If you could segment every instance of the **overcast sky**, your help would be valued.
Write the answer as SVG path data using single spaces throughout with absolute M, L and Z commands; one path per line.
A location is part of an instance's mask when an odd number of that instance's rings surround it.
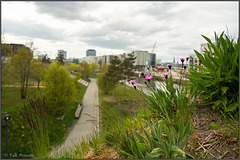
M 214 30 L 218 34 L 228 29 L 231 36 L 237 38 L 239 34 L 239 6 L 238 1 L 218 1 L 208 2 L 200 1 L 196 2 L 184 1 L 133 1 L 127 2 L 99 1 L 101 2 L 93 1 L 85 2 L 75 1 L 71 2 L 67 1 L 57 1 L 51 2 L 47 1 L 41 2 L 34 1 L 18 2 L 6 2 L 1 1 L 1 23 L 1 31 L 4 35 L 6 43 L 19 43 L 24 44 L 32 40 L 40 53 L 47 54 L 52 58 L 56 56 L 59 49 L 67 51 L 67 57 L 73 57 L 77 58 L 86 57 L 86 49 L 95 49 L 98 56 L 112 54 L 130 53 L 134 50 L 143 50 L 152 52 L 155 41 L 156 43 L 154 51 L 157 55 L 157 59 L 162 59 L 163 62 L 168 61 L 172 61 L 174 56 L 177 60 L 182 57 L 186 57 L 190 54 L 194 53 L 193 49 L 200 51 L 200 43 L 207 43 L 201 35 L 202 34 L 214 41 Z

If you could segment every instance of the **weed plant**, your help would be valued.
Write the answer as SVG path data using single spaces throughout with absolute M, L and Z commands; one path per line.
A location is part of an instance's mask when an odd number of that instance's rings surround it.
M 203 56 L 198 51 L 194 50 L 202 65 L 191 65 L 201 70 L 200 72 L 190 69 L 190 76 L 187 78 L 191 81 L 191 85 L 197 88 L 197 89 L 201 94 L 201 99 L 205 101 L 205 104 L 211 104 L 213 109 L 220 111 L 224 114 L 235 116 L 235 118 L 238 118 L 239 108 L 239 62 L 239 38 L 236 43 L 228 37 L 223 31 L 219 37 L 215 34 L 215 44 L 207 37 L 203 35 L 202 36 L 208 43 L 208 49 L 205 49 Z
M 120 152 L 126 155 L 130 158 L 139 159 L 180 159 L 188 159 L 193 158 L 192 156 L 186 153 L 182 150 L 187 144 L 190 134 L 189 136 L 191 124 L 190 121 L 188 123 L 186 127 L 184 127 L 184 123 L 182 118 L 181 118 L 177 129 L 175 129 L 172 125 L 169 129 L 165 123 L 164 120 L 156 121 L 151 124 L 147 121 L 148 127 L 149 129 L 150 127 L 150 133 L 145 130 L 147 129 L 143 128 L 142 127 L 143 133 L 132 130 L 132 134 L 128 134 L 124 136 L 128 142 L 128 148 L 129 146 L 131 152 L 130 153 L 126 151 L 120 149 Z

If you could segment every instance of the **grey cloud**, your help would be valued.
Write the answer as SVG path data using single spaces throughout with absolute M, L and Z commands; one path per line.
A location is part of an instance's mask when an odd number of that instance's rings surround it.
M 97 19 L 91 15 L 90 14 L 91 11 L 94 12 L 93 7 L 94 9 L 99 5 L 95 3 L 77 2 L 70 2 L 64 1 L 66 2 L 34 2 L 35 6 L 37 7 L 37 11 L 40 13 L 44 13 L 60 19 L 70 20 L 74 20 L 89 21 L 96 21 Z
M 115 37 L 105 38 L 107 37 L 96 37 L 94 38 L 90 38 L 85 40 L 86 43 L 90 45 L 106 48 L 117 49 L 122 49 L 126 48 L 132 44 L 133 44 L 132 42 L 126 39 Z
M 51 40 L 57 40 L 62 39 L 65 37 L 62 35 L 63 31 L 63 30 L 56 29 L 54 28 L 50 28 L 42 24 L 38 24 L 34 23 L 24 22 L 25 23 L 10 20 L 6 19 L 4 19 L 2 24 L 3 29 L 8 33 L 10 33 L 19 36 L 25 36 L 33 38 L 37 38 Z

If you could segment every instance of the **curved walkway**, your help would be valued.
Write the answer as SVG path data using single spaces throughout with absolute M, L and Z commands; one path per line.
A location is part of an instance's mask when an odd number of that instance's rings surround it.
M 64 151 L 69 150 L 74 147 L 74 144 L 78 144 L 82 139 L 83 138 L 85 139 L 90 136 L 95 132 L 99 132 L 99 122 L 98 93 L 98 89 L 96 81 L 96 79 L 91 79 L 91 81 L 89 84 L 84 96 L 82 104 L 83 106 L 82 112 L 79 119 L 78 120 L 68 135 L 63 145 L 51 152 L 51 155 L 58 153 L 58 154 Z

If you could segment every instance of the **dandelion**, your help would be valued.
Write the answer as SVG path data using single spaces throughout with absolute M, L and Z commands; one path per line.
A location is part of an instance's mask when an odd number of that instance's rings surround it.
M 24 129 L 26 127 L 23 126 L 20 128 Z
M 136 89 L 137 84 L 133 84 L 133 87 Z
M 24 137 L 24 134 L 22 134 L 22 137 Z

